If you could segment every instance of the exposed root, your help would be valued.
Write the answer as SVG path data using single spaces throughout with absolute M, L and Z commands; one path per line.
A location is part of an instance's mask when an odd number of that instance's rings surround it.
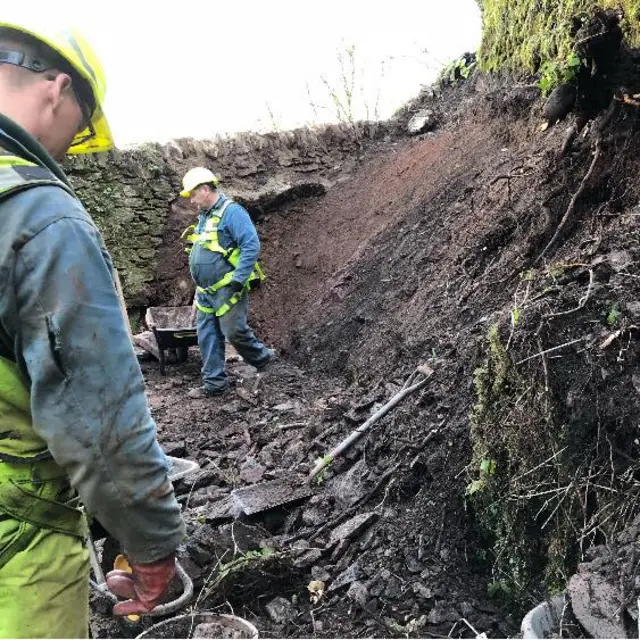
M 563 230 L 574 211 L 577 203 L 594 173 L 594 171 L 602 152 L 602 141 L 600 137 L 596 140 L 595 147 L 595 151 L 594 156 L 588 171 L 582 180 L 579 187 L 572 197 L 568 207 L 551 239 L 537 258 L 534 263 L 539 263 L 559 238 Z

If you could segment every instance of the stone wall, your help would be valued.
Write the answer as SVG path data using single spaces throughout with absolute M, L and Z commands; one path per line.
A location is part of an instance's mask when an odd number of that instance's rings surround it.
M 321 193 L 344 171 L 353 165 L 360 153 L 377 140 L 390 135 L 392 125 L 368 123 L 354 125 L 330 125 L 315 129 L 304 128 L 286 132 L 277 132 L 260 135 L 250 133 L 208 141 L 181 140 L 164 145 L 148 144 L 133 149 L 94 156 L 69 157 L 65 168 L 75 189 L 102 232 L 120 274 L 128 307 L 140 308 L 153 304 L 167 304 L 171 299 L 159 297 L 154 284 L 158 274 L 158 255 L 180 256 L 180 265 L 185 263 L 177 229 L 186 210 L 177 196 L 183 174 L 192 166 L 208 166 L 221 178 L 223 190 L 246 206 L 254 216 L 277 206 L 288 198 Z

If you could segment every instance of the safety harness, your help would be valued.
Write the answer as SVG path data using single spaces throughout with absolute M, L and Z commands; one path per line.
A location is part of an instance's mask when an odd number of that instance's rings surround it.
M 17 553 L 25 549 L 42 528 L 84 539 L 87 531 L 86 519 L 82 511 L 76 507 L 77 499 L 66 474 L 53 459 L 44 440 L 37 435 L 33 427 L 30 405 L 30 390 L 19 372 L 14 352 L 10 346 L 0 341 L 0 517 L 8 517 L 21 522 L 19 534 L 9 545 L 0 549 L 0 569 Z M 0 148 L 0 207 L 15 194 L 40 185 L 57 186 L 75 196 L 72 190 L 55 177 L 48 169 L 13 155 Z
M 227 209 L 234 201 L 229 199 L 222 204 L 219 210 L 208 217 L 201 232 L 196 232 L 196 225 L 191 225 L 183 232 L 182 236 L 190 245 L 198 244 L 210 251 L 221 254 L 233 269 L 225 274 L 219 281 L 208 287 L 195 287 L 198 293 L 212 294 L 229 285 L 233 279 L 234 271 L 240 261 L 242 250 L 238 247 L 230 247 L 226 249 L 220 245 L 218 238 L 218 229 Z M 266 275 L 257 261 L 250 275 L 244 283 L 242 290 L 235 292 L 220 306 L 216 309 L 200 304 L 196 299 L 196 306 L 201 312 L 221 317 L 237 304 L 244 294 L 252 289 L 259 283 L 265 280 Z M 193 247 L 187 247 L 186 252 L 190 252 Z

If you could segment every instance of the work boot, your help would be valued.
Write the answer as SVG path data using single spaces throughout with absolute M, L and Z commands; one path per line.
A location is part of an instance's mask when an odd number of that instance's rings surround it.
M 202 386 L 190 390 L 187 394 L 188 397 L 192 399 L 200 399 L 216 397 L 222 396 L 224 394 L 228 391 L 228 386 L 221 389 L 208 389 Z
M 271 369 L 271 365 L 277 361 L 278 357 L 275 351 L 271 351 L 270 356 L 261 363 L 259 365 L 255 365 L 255 367 L 259 373 L 266 373 Z

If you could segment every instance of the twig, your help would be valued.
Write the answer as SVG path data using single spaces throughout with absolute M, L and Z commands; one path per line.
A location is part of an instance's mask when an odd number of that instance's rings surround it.
M 576 343 L 584 341 L 587 338 L 582 337 L 546 350 L 535 354 L 524 359 L 516 363 L 516 366 L 535 358 L 543 356 L 547 354 L 558 350 Z
M 316 625 L 315 618 L 314 614 L 313 609 L 310 609 L 310 614 L 312 625 L 314 638 L 317 637 Z
M 339 423 L 334 423 L 320 434 L 313 439 L 310 445 L 310 448 L 313 448 L 313 446 L 321 444 L 324 438 L 330 435 L 339 428 Z
M 537 342 L 539 350 L 540 349 L 542 361 L 543 369 L 545 377 L 545 392 L 549 392 L 549 378 L 547 362 L 545 355 L 542 350 L 542 345 L 541 341 L 539 337 L 537 337 Z
M 524 309 L 527 303 L 530 293 L 531 283 L 530 280 L 527 284 L 525 292 L 521 304 L 518 304 L 518 292 L 519 284 L 514 293 L 514 308 L 512 309 L 511 316 L 512 321 L 510 334 L 508 339 L 506 347 L 507 351 L 509 350 L 516 328 L 518 321 L 514 314 L 515 310 L 519 312 L 521 308 Z
M 555 514 L 559 509 L 564 502 L 568 495 L 571 489 L 574 485 L 573 480 L 566 488 L 566 490 L 564 494 L 541 527 L 541 530 L 544 530 Z M 537 517 L 546 506 L 547 502 L 536 515 L 535 517 L 537 520 Z
M 599 345 L 599 349 L 602 350 L 606 349 L 609 345 L 625 331 L 625 329 L 618 329 L 610 335 Z
M 201 470 L 195 477 L 192 483 L 184 506 L 185 510 L 188 509 L 191 498 L 194 490 L 195 484 L 196 484 L 198 479 L 203 475 L 204 475 L 204 470 Z
M 580 310 L 584 307 L 590 296 L 592 291 L 594 280 L 594 270 L 589 268 L 589 274 L 590 278 L 587 290 L 584 296 L 581 297 L 578 303 L 578 306 L 572 309 L 556 313 L 553 313 L 545 316 L 545 318 L 550 318 L 562 316 L 574 313 Z
M 205 592 L 213 576 L 214 572 L 218 571 L 224 557 L 228 552 L 226 549 L 221 558 L 219 558 L 211 570 L 209 574 L 205 579 L 198 595 L 195 603 L 192 608 L 192 614 L 195 614 L 198 608 L 200 601 L 203 596 L 206 597 L 209 595 L 210 591 Z M 191 637 L 193 631 L 194 623 L 194 619 L 193 617 L 188 637 Z
M 511 179 L 525 177 L 531 174 L 531 171 L 527 173 L 513 173 L 504 175 L 500 175 L 494 178 L 490 184 L 492 186 L 500 180 L 506 180 L 507 186 L 507 201 L 510 208 L 511 206 Z
M 372 509 L 373 512 L 377 511 L 379 508 L 383 506 L 387 498 L 394 481 L 394 479 L 391 479 L 391 480 L 385 489 L 385 492 L 381 501 L 375 506 Z
M 539 262 L 558 239 L 564 227 L 574 210 L 578 200 L 584 191 L 588 182 L 593 174 L 596 164 L 600 157 L 602 149 L 601 142 L 601 138 L 597 138 L 595 146 L 595 151 L 594 156 L 588 171 L 582 180 L 578 189 L 574 194 L 564 215 L 560 221 L 553 236 L 536 260 L 535 263 Z
M 516 495 L 509 499 L 516 501 L 524 499 L 529 500 L 533 498 L 552 495 L 553 494 L 558 495 L 564 491 L 567 490 L 571 483 L 569 485 L 543 491 L 539 491 L 527 493 L 523 493 Z
M 490 184 L 492 186 L 500 180 L 506 180 L 508 181 L 514 178 L 525 177 L 531 174 L 531 171 L 525 173 L 516 173 L 499 175 L 492 180 Z
M 439 555 L 442 536 L 444 530 L 446 517 L 447 513 L 445 509 L 445 511 L 443 511 L 440 526 L 439 531 L 434 547 L 434 554 Z
M 560 450 L 547 459 L 542 462 L 535 467 L 524 473 L 512 479 L 510 483 L 514 484 L 525 477 L 533 473 L 546 464 L 550 462 L 555 458 L 565 451 L 568 448 L 565 446 Z
M 465 618 L 461 618 L 461 621 L 465 623 L 471 630 L 474 634 L 475 634 L 476 638 L 480 638 L 481 636 L 486 637 L 486 635 L 478 632 Z
M 281 430 L 285 430 L 293 428 L 302 427 L 306 426 L 307 422 L 293 422 L 295 423 L 291 423 L 282 425 L 277 425 L 277 428 Z

